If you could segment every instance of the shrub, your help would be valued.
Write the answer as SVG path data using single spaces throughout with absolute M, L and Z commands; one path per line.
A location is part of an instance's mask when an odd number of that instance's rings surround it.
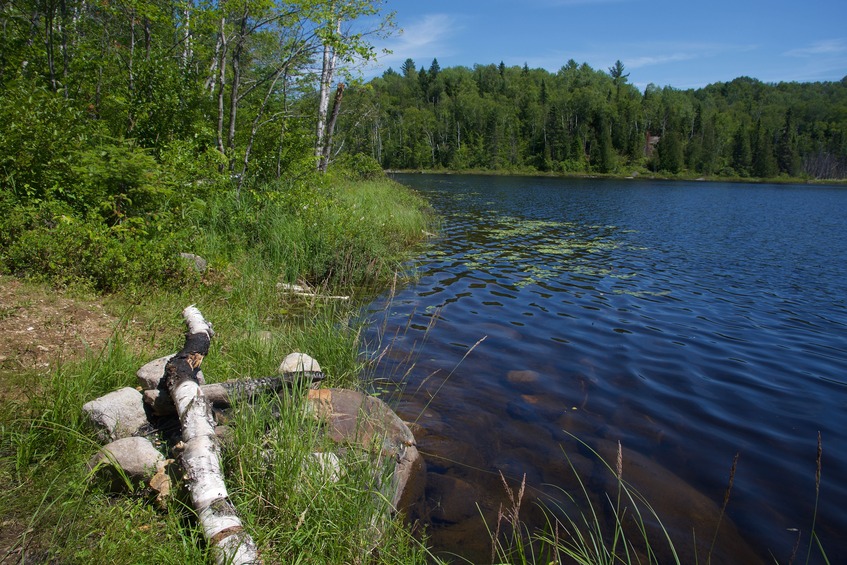
M 85 148 L 89 138 L 98 127 L 69 102 L 59 95 L 21 81 L 10 86 L 0 96 L 0 161 L 0 185 L 16 194 L 21 201 L 36 202 L 46 199 L 54 188 L 72 186 L 75 176 L 72 170 L 75 152 Z
M 363 153 L 358 153 L 354 155 L 345 155 L 334 164 L 343 170 L 342 174 L 352 180 L 370 180 L 384 178 L 385 174 L 379 162 L 371 156 Z
M 109 227 L 95 218 L 86 220 L 73 217 L 65 204 L 53 201 L 37 207 L 17 207 L 3 221 L 3 240 L 5 252 L 0 257 L 5 270 L 16 275 L 42 280 L 61 285 L 81 285 L 105 292 L 113 292 L 127 287 L 181 285 L 192 280 L 192 274 L 179 259 L 179 234 L 157 234 L 155 238 L 148 237 L 144 222 L 138 219 L 119 226 Z

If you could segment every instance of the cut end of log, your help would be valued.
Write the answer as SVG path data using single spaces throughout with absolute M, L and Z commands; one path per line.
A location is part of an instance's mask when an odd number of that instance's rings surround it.
M 199 310 L 193 305 L 184 308 L 183 317 L 188 327 L 188 334 L 206 333 L 210 338 L 214 336 L 214 332 L 211 323 L 207 321 Z

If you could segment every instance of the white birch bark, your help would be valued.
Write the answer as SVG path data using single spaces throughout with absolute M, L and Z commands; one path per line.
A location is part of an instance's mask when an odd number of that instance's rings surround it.
M 250 535 L 246 532 L 228 495 L 221 469 L 219 444 L 215 435 L 215 425 L 210 406 L 205 397 L 196 376 L 203 358 L 208 352 L 209 343 L 214 331 L 196 307 L 190 306 L 183 311 L 183 316 L 188 327 L 188 334 L 184 348 L 167 363 L 165 371 L 166 382 L 181 422 L 184 447 L 181 456 L 181 462 L 186 474 L 191 499 L 208 543 L 213 548 L 216 562 L 220 565 L 250 564 L 261 563 L 256 546 Z
M 317 161 L 317 167 L 320 171 L 322 158 L 324 151 L 330 97 L 332 82 L 335 70 L 337 58 L 336 50 L 331 44 L 329 40 L 325 40 L 323 51 L 322 68 L 320 80 L 318 116 L 316 130 L 316 141 L 315 154 Z M 340 33 L 341 20 L 336 21 L 336 34 Z

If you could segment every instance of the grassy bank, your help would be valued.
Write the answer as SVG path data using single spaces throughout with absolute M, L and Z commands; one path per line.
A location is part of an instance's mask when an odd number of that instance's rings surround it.
M 7 241 L 6 251 L 24 250 L 23 242 L 58 268 L 26 271 L 12 253 L 4 252 L 2 286 L 14 287 L 0 317 L 35 341 L 3 353 L 0 368 L 0 503 L 3 509 L 0 561 L 83 563 L 202 563 L 210 560 L 185 496 L 173 496 L 164 508 L 157 508 L 144 485 L 132 485 L 131 493 L 114 495 L 108 486 L 90 478 L 85 464 L 99 446 L 80 409 L 85 402 L 117 388 L 136 385 L 134 372 L 147 361 L 180 349 L 183 339 L 182 308 L 194 302 L 215 326 L 217 334 L 203 368 L 208 381 L 272 375 L 284 355 L 303 350 L 319 360 L 331 386 L 357 386 L 362 375 L 357 328 L 352 321 L 362 288 L 377 288 L 392 276 L 408 249 L 422 239 L 429 223 L 425 202 L 392 182 L 379 180 L 363 182 L 337 182 L 292 188 L 265 187 L 236 196 L 230 191 L 184 207 L 170 225 L 179 237 L 135 234 L 134 247 L 143 239 L 156 253 L 147 250 L 143 260 L 155 262 L 159 252 L 165 258 L 155 267 L 178 270 L 168 277 L 143 282 L 151 271 L 126 254 L 119 280 L 109 281 L 108 260 L 126 251 L 121 241 L 88 241 L 91 263 L 104 271 L 95 277 L 62 273 L 62 252 L 69 243 L 47 237 L 60 222 L 46 210 L 22 211 L 40 219 L 19 222 L 17 235 Z M 330 482 L 308 462 L 324 439 L 314 433 L 293 401 L 287 405 L 236 409 L 230 418 L 235 440 L 225 451 L 225 475 L 232 498 L 268 562 L 347 563 L 413 563 L 426 561 L 426 550 L 397 522 L 378 522 L 387 503 L 374 494 L 368 460 L 351 453 L 340 482 Z M 71 320 L 70 302 L 78 310 L 96 310 L 98 324 L 110 328 L 99 336 L 69 333 L 83 328 L 58 327 L 57 319 Z M 193 252 L 209 260 L 209 269 L 200 275 L 163 254 L 170 249 Z M 352 294 L 353 301 L 296 296 L 281 290 L 278 283 L 312 284 L 320 294 Z M 91 339 L 87 352 L 75 352 L 57 344 Z M 27 354 L 40 346 L 55 353 L 35 362 Z M 8 277 L 8 273 L 39 279 L 38 284 Z M 111 255 L 100 253 L 101 245 L 113 250 Z

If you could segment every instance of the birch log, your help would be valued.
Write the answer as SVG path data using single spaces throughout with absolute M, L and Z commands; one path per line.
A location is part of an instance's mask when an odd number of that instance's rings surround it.
M 211 338 L 214 333 L 210 325 L 195 306 L 190 306 L 182 312 L 189 331 L 183 349 L 169 360 L 165 368 L 165 382 L 180 419 L 184 446 L 181 457 L 182 465 L 186 473 L 191 499 L 208 543 L 212 547 L 218 564 L 246 564 L 261 563 L 256 545 L 244 528 L 229 497 L 223 478 L 220 462 L 220 447 L 215 434 L 215 425 L 210 405 L 198 383 L 197 374 L 203 359 L 208 352 Z
M 314 387 L 324 379 L 324 373 L 315 371 L 305 371 L 300 373 L 289 373 L 279 376 L 233 381 L 203 385 L 199 386 L 201 391 L 209 403 L 215 408 L 223 409 L 230 408 L 234 400 L 243 401 L 251 401 L 260 395 L 277 393 L 286 388 L 295 388 L 309 382 Z M 163 390 L 151 389 L 143 392 L 143 400 L 155 416 L 168 416 L 176 413 L 176 409 L 168 392 Z

